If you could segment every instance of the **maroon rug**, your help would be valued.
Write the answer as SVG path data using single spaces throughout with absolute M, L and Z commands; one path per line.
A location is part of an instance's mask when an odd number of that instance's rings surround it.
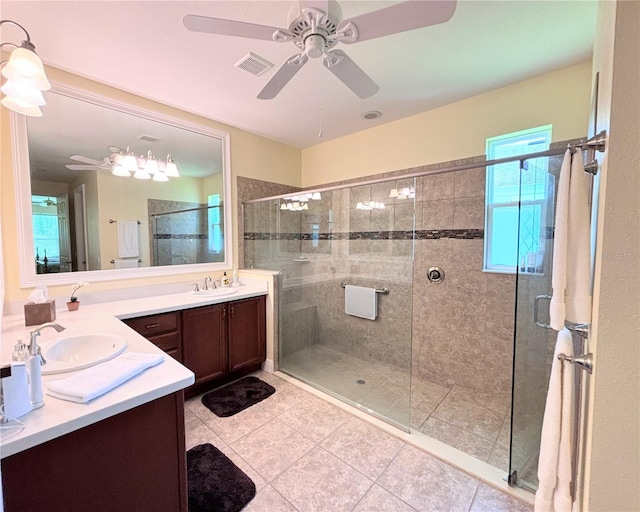
M 261 380 L 256 377 L 249 376 L 212 391 L 206 394 L 202 398 L 202 403 L 215 414 L 220 417 L 229 417 L 263 400 L 273 394 L 275 390 L 272 386 Z

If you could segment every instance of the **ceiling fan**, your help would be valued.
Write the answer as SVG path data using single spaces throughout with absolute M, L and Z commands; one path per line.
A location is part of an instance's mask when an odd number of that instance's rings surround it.
M 402 2 L 342 21 L 339 6 L 331 0 L 299 0 L 299 15 L 285 29 L 226 19 L 187 14 L 183 18 L 183 23 L 187 29 L 193 31 L 281 42 L 292 42 L 301 51 L 286 60 L 258 95 L 259 99 L 273 99 L 310 58 L 323 57 L 323 65 L 359 97 L 365 99 L 376 93 L 380 88 L 344 51 L 332 48 L 339 42 L 350 44 L 445 22 L 453 16 L 457 0 L 411 0 Z
M 75 161 L 83 162 L 86 165 L 70 164 L 65 165 L 65 167 L 71 170 L 81 171 L 86 170 L 102 170 L 111 169 L 111 162 L 109 157 L 105 157 L 101 160 L 93 159 L 85 156 L 79 155 L 73 155 L 68 158 Z

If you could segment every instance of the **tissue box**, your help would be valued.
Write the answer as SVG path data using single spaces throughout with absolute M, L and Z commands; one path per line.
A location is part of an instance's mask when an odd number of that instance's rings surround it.
M 55 300 L 48 300 L 47 302 L 39 304 L 30 303 L 24 304 L 25 320 L 25 326 L 39 325 L 44 323 L 53 321 L 56 319 Z

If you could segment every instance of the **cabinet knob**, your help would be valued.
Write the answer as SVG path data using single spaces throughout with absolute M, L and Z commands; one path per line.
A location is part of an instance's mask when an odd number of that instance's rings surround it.
M 230 306 L 230 316 L 233 317 L 234 311 L 234 307 L 232 306 Z

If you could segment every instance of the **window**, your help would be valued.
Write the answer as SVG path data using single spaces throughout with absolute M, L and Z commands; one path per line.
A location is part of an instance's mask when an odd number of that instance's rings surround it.
M 547 157 L 526 160 L 520 173 L 520 160 L 487 167 L 486 180 L 485 249 L 484 262 L 484 270 L 489 271 L 514 273 L 518 266 L 528 272 L 537 272 L 541 265 L 545 239 L 544 231 L 548 197 L 553 178 L 547 171 Z M 488 160 L 505 158 L 548 150 L 551 137 L 551 125 L 508 134 L 487 139 L 486 152 Z
M 222 208 L 220 198 L 220 194 L 208 195 L 208 229 L 209 249 L 209 253 L 221 254 L 223 248 L 223 240 L 221 224 L 221 212 Z

